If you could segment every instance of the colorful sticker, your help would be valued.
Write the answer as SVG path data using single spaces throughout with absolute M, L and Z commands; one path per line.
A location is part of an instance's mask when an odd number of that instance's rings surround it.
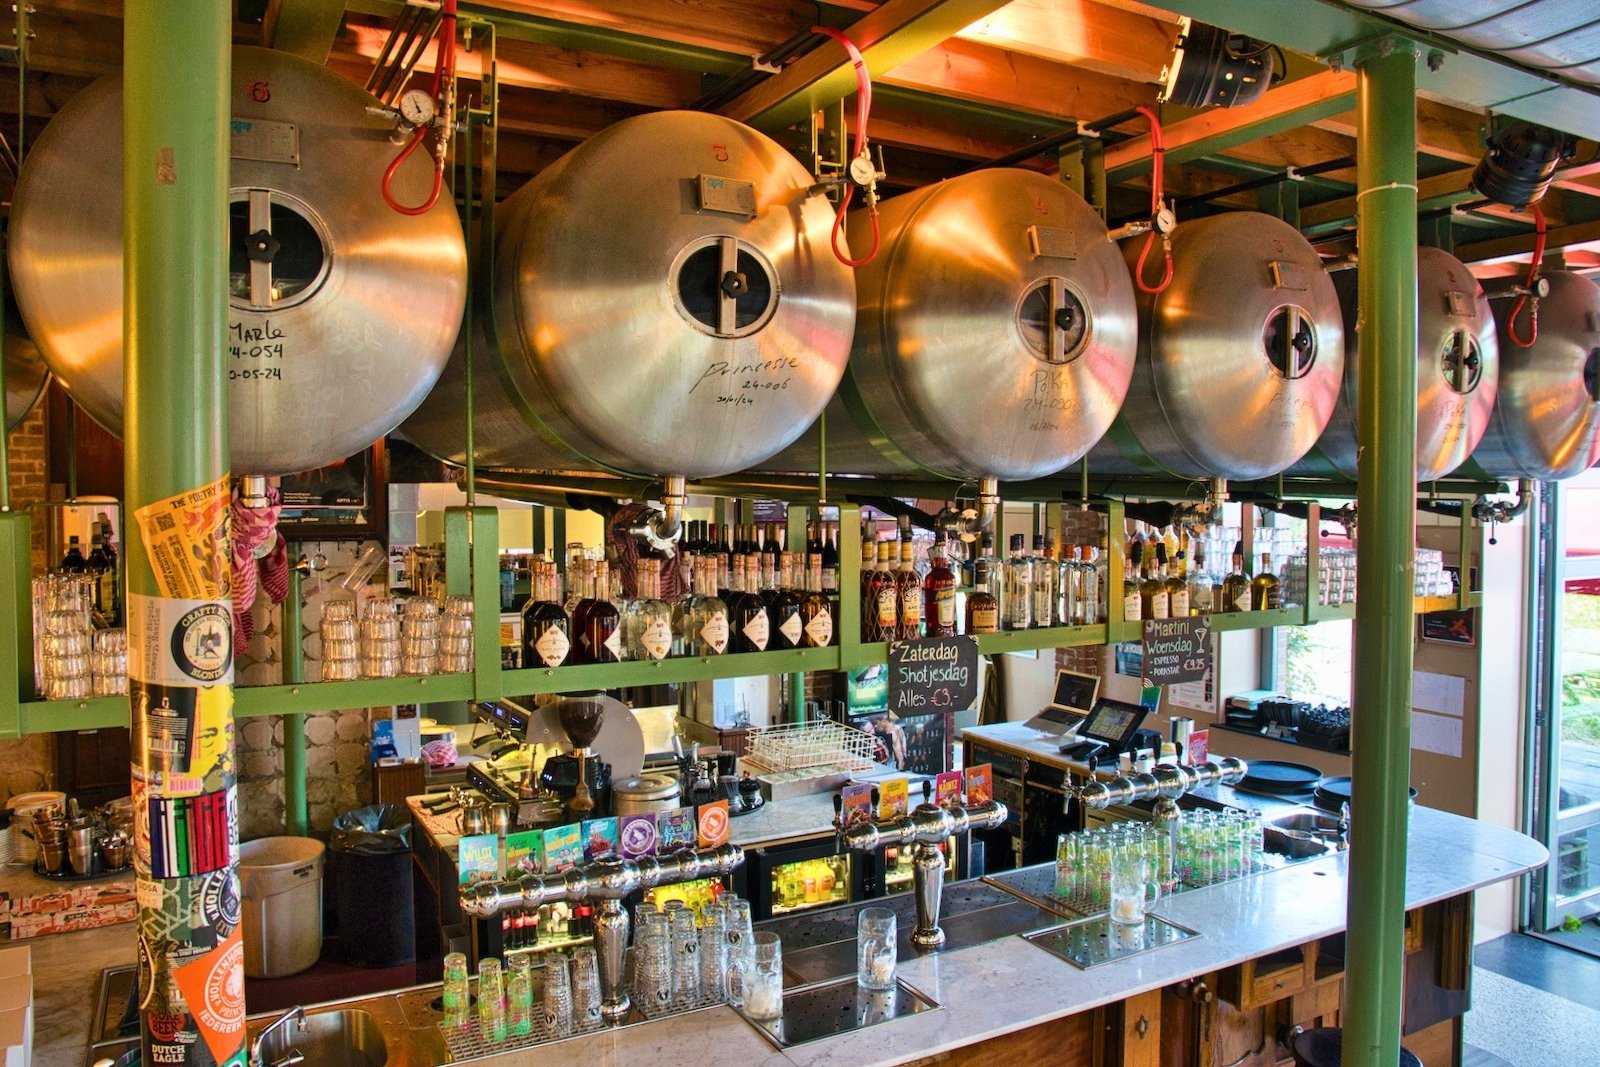
M 494 834 L 463 836 L 458 843 L 458 879 L 460 884 L 494 880 L 498 874 L 499 852 L 499 838 Z
M 935 779 L 934 801 L 937 806 L 945 809 L 960 807 L 962 800 L 961 794 L 962 776 L 960 771 L 946 771 L 938 774 Z
M 580 825 L 575 823 L 544 829 L 542 840 L 542 869 L 546 874 L 562 872 L 583 863 L 583 837 Z
M 130 593 L 127 598 L 128 631 L 145 639 L 130 646 L 129 678 L 159 684 L 185 686 L 231 685 L 232 681 L 232 610 L 227 602 L 144 596 Z
M 694 809 L 690 807 L 682 807 L 668 811 L 659 813 L 657 820 L 657 854 L 667 855 L 680 849 L 694 847 L 696 838 L 696 825 Z
M 542 831 L 534 829 L 508 834 L 506 838 L 506 877 L 514 878 L 524 874 L 540 874 L 539 866 L 542 837 Z
M 729 835 L 729 802 L 726 798 L 700 806 L 697 815 L 697 840 L 700 847 L 707 848 L 716 848 L 727 842 Z
M 230 687 L 172 686 L 131 680 L 133 771 L 153 794 L 169 798 L 221 791 L 234 784 L 234 757 L 232 708 L 233 696 Z
M 871 822 L 873 817 L 871 797 L 873 786 L 869 783 L 852 783 L 844 786 L 841 792 L 842 803 L 841 808 L 841 822 L 846 828 Z
M 978 806 L 993 800 L 992 766 L 988 763 L 965 768 L 966 803 L 970 806 Z
M 216 1060 L 220 1063 L 235 1055 L 242 1045 L 245 1025 L 244 981 L 242 933 L 236 930 L 209 952 L 177 968 L 174 977 L 202 1037 Z
M 211 950 L 239 927 L 241 898 L 237 873 L 228 867 L 192 878 L 154 880 L 136 879 L 136 894 L 141 910 L 137 919 L 137 930 L 141 938 L 152 944 L 167 944 L 169 957 L 187 959 Z
M 899 818 L 907 814 L 909 807 L 909 780 L 904 778 L 886 780 L 881 784 L 879 818 L 885 820 Z
M 149 873 L 154 878 L 186 878 L 227 867 L 235 861 L 237 834 L 237 814 L 236 791 L 232 786 L 224 790 L 191 797 L 167 798 L 149 795 L 150 854 Z
M 618 847 L 618 821 L 616 817 L 606 817 L 601 819 L 585 820 L 582 824 L 584 843 L 584 856 L 586 861 L 616 858 Z
M 656 855 L 658 838 L 655 813 L 649 812 L 619 817 L 619 852 L 624 859 L 648 857 Z
M 231 514 L 229 478 L 225 476 L 209 484 L 136 509 L 134 516 L 157 586 L 164 597 L 203 600 L 224 600 L 231 594 L 231 562 L 228 551 Z

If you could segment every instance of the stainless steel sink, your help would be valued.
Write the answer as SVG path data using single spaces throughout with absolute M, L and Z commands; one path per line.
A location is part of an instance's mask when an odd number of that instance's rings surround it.
M 305 1031 L 291 1023 L 275 1031 L 262 1046 L 263 1057 L 266 1062 L 278 1062 L 297 1051 L 303 1058 L 303 1067 L 384 1067 L 388 1059 L 388 1049 L 382 1032 L 373 1016 L 364 1009 L 347 1009 L 307 1014 Z
M 1302 832 L 1328 834 L 1337 836 L 1341 834 L 1340 821 L 1337 817 L 1317 812 L 1307 811 L 1297 811 L 1271 820 L 1270 824 L 1281 829 Z
M 1302 809 L 1265 821 L 1263 840 L 1265 850 L 1269 853 L 1296 859 L 1316 857 L 1345 848 L 1347 844 L 1339 818 L 1323 813 Z

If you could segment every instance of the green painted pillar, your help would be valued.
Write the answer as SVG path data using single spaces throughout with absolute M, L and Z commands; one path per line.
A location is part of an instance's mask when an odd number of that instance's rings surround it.
M 307 834 L 309 825 L 307 786 L 307 742 L 305 734 L 305 714 L 288 713 L 283 716 L 283 760 L 285 815 L 285 834 L 302 837 Z M 295 685 L 305 682 L 304 670 L 302 606 L 302 578 L 300 569 L 291 562 L 288 574 L 288 592 L 282 607 L 282 680 L 284 684 Z M 294 561 L 297 546 L 289 545 L 289 557 Z
M 140 997 L 143 1064 L 243 1065 L 245 1040 L 232 669 L 231 573 L 226 521 L 229 503 L 224 355 L 231 23 L 231 5 L 175 0 L 127 0 L 125 8 L 125 81 L 123 166 L 125 462 L 128 521 L 125 538 Z
M 1348 934 L 1342 1062 L 1348 1067 L 1394 1067 L 1399 1057 L 1403 992 L 1415 540 L 1417 279 L 1416 54 L 1409 42 L 1385 37 L 1358 60 L 1357 126 L 1359 301 L 1363 311 L 1358 363 L 1359 517 L 1357 578 L 1361 608 L 1354 635 L 1354 709 L 1362 724 L 1353 737 L 1353 817 L 1348 886 Z

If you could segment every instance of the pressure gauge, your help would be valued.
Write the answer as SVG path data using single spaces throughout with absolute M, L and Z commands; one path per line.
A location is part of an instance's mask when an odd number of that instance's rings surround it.
M 870 158 L 865 153 L 857 156 L 850 161 L 848 171 L 850 180 L 859 186 L 864 187 L 870 186 L 876 180 L 876 170 Z
M 435 114 L 435 106 L 433 98 L 428 92 L 419 89 L 406 92 L 400 99 L 399 108 L 402 118 L 412 126 L 420 127 L 432 124 Z

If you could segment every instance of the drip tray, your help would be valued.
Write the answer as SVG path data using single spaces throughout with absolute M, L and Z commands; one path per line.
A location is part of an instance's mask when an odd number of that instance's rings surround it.
M 1112 923 L 1105 914 L 1052 929 L 1022 934 L 1026 940 L 1081 969 L 1087 969 L 1201 936 L 1194 931 L 1153 915 L 1147 915 L 1142 925 Z
M 894 990 L 872 991 L 859 989 L 853 975 L 841 979 L 785 989 L 783 996 L 783 1018 L 771 1021 L 760 1021 L 744 1017 L 780 1050 L 939 1009 L 938 1003 L 898 979 Z

